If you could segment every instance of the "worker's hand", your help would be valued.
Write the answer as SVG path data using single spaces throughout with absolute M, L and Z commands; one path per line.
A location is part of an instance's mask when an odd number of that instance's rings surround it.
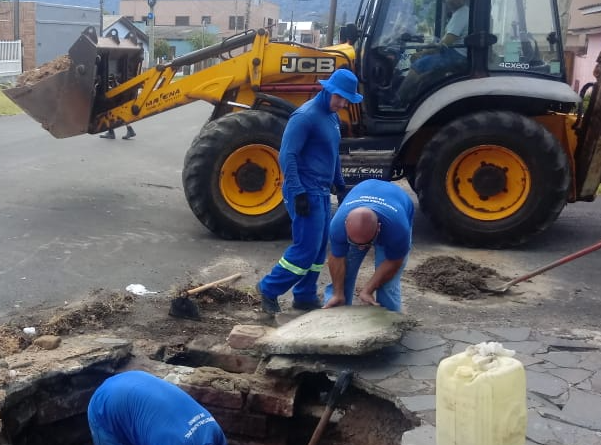
M 301 193 L 295 197 L 295 211 L 298 216 L 309 216 L 310 210 L 309 202 L 307 193 Z
M 366 292 L 363 288 L 357 297 L 363 302 L 369 305 L 376 306 L 380 306 L 380 305 L 376 300 L 373 294 L 373 293 Z
M 341 306 L 345 304 L 345 299 L 343 295 L 338 296 L 334 295 L 330 299 L 323 307 L 325 309 L 338 306 Z
M 410 62 L 412 63 L 416 61 L 421 58 L 424 54 L 423 51 L 419 51 L 410 55 Z

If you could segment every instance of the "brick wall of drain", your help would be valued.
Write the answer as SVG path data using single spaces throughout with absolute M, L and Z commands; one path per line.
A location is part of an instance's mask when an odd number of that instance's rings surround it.
M 33 381 L 28 385 L 20 384 L 19 388 L 10 391 L 5 400 L 3 409 L 0 415 L 2 422 L 2 437 L 0 437 L 0 444 L 25 445 L 69 445 L 73 444 L 84 445 L 91 444 L 86 414 L 87 404 L 94 391 L 109 374 L 102 370 L 96 369 L 88 369 L 80 373 L 68 376 L 59 374 Z
M 234 382 L 246 375 L 250 386 L 248 392 L 232 391 L 225 381 L 223 392 L 213 385 L 205 386 L 199 381 L 180 386 L 207 407 L 224 429 L 230 445 L 304 445 L 308 443 L 324 410 L 332 383 L 324 374 L 303 374 L 290 381 L 268 378 L 263 382 L 259 376 L 250 378 L 250 374 L 229 373 L 217 368 L 205 368 L 215 372 L 225 373 L 218 379 L 224 379 L 229 374 Z M 35 381 L 10 392 L 6 399 L 0 417 L 2 421 L 2 435 L 0 445 L 91 445 L 86 413 L 87 405 L 92 394 L 102 381 L 112 374 L 104 368 L 90 367 L 77 374 L 67 376 L 58 374 Z M 381 439 L 378 445 L 398 444 L 403 431 L 414 427 L 391 403 L 377 399 L 351 388 L 338 401 L 340 409 L 336 411 L 321 440 L 319 445 L 364 445 L 376 431 L 387 429 L 393 432 L 389 440 Z M 176 360 L 182 366 L 185 356 L 181 355 Z M 352 419 L 345 419 L 353 409 Z M 391 430 L 390 422 L 398 422 Z M 378 419 L 387 425 L 377 425 Z M 282 388 L 282 393 L 277 393 L 278 387 Z M 196 371 L 202 373 L 202 367 Z M 364 428 L 360 423 L 365 422 Z

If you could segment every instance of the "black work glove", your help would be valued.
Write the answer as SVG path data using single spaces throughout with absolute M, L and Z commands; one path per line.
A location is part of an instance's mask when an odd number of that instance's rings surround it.
M 310 210 L 309 202 L 307 193 L 299 193 L 295 198 L 295 211 L 298 216 L 309 216 Z

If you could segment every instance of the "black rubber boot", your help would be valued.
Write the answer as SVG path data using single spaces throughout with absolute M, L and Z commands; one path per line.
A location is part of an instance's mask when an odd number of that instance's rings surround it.
M 255 287 L 258 293 L 261 297 L 261 307 L 262 311 L 273 316 L 277 313 L 282 311 L 278 303 L 277 299 L 273 299 L 269 298 L 262 293 L 259 282 Z
M 127 140 L 136 136 L 136 134 L 132 127 L 128 126 L 127 127 L 127 133 L 121 138 Z
M 115 139 L 115 134 L 113 129 L 109 129 L 106 133 L 100 135 L 99 137 L 102 138 L 111 139 Z

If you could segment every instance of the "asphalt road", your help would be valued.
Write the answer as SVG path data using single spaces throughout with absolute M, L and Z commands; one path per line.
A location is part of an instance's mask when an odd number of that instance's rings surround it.
M 26 115 L 0 117 L 0 250 L 0 316 L 40 306 L 54 306 L 81 299 L 97 288 L 123 290 L 130 284 L 142 284 L 152 291 L 164 291 L 189 279 L 204 283 L 241 271 L 244 278 L 237 284 L 252 286 L 261 275 L 268 271 L 281 254 L 288 242 L 234 242 L 217 239 L 195 219 L 185 199 L 181 183 L 181 171 L 185 152 L 211 111 L 210 105 L 198 102 L 134 123 L 137 138 L 127 141 L 120 139 L 126 129 L 116 129 L 117 139 L 110 141 L 89 134 L 61 140 L 54 138 Z M 419 211 L 416 215 L 412 261 L 439 254 L 458 254 L 485 265 L 492 265 L 512 277 L 601 240 L 601 202 L 570 204 L 550 230 L 518 249 L 499 251 L 467 249 L 450 245 L 436 234 Z M 599 251 L 546 273 L 540 281 L 555 298 L 554 305 L 548 309 L 559 317 L 568 310 L 576 321 L 582 313 L 581 322 L 594 327 L 601 314 L 601 272 L 601 255 Z

